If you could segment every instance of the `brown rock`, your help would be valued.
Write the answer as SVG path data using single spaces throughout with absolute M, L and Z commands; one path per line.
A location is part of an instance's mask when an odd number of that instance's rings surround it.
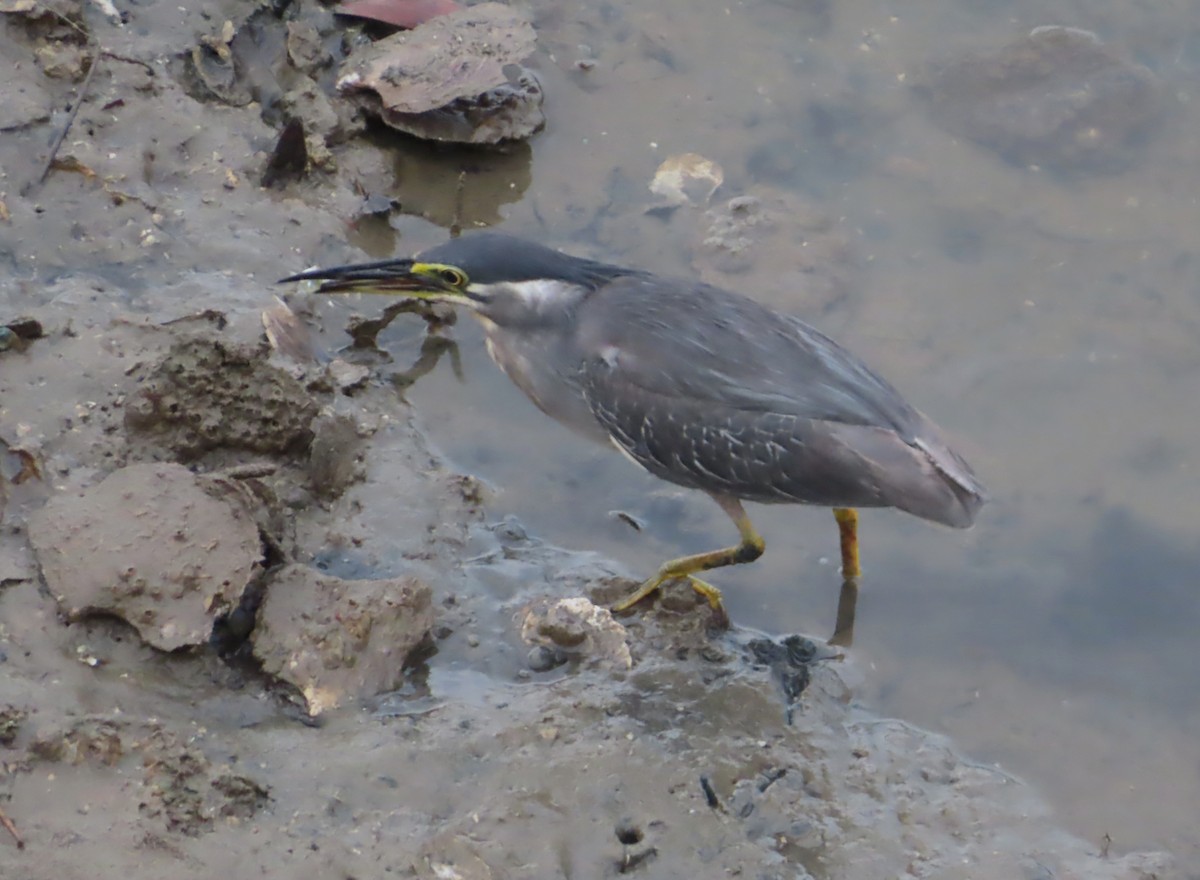
M 155 440 L 186 462 L 216 448 L 241 449 L 270 454 L 285 453 L 304 448 L 311 438 L 310 424 L 318 407 L 299 381 L 278 366 L 268 363 L 266 350 L 200 335 L 181 339 L 146 376 L 138 376 L 138 390 L 126 403 L 125 422 L 128 432 Z
M 31 518 L 28 532 L 46 582 L 66 617 L 74 620 L 93 613 L 113 614 L 129 622 L 148 644 L 166 651 L 207 642 L 215 619 L 236 607 L 246 586 L 257 575 L 262 557 L 261 541 L 247 493 L 232 481 L 196 476 L 179 464 L 137 464 L 118 471 L 78 496 L 56 496 Z
M 425 639 L 433 623 L 430 587 L 412 577 L 349 581 L 322 574 L 306 566 L 293 563 L 271 576 L 251 639 L 254 653 L 266 672 L 295 686 L 304 698 L 309 715 L 316 716 L 349 700 L 395 689 L 403 682 L 403 664 L 411 651 Z
M 973 55 L 954 62 L 934 65 L 926 86 L 937 121 L 950 131 L 992 149 L 1013 164 L 1046 166 L 1064 172 L 1117 172 L 1136 162 L 1162 111 L 1163 87 L 1152 72 L 1088 31 L 1062 26 L 1043 26 L 996 52 Z

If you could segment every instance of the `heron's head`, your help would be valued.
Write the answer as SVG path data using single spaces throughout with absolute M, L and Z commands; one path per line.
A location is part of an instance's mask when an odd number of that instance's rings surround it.
M 417 257 L 318 269 L 292 276 L 282 281 L 318 280 L 322 282 L 317 292 L 396 294 L 466 306 L 501 326 L 551 321 L 570 312 L 575 305 L 604 282 L 632 271 L 574 257 L 517 237 L 494 233 L 471 233 L 422 252 Z

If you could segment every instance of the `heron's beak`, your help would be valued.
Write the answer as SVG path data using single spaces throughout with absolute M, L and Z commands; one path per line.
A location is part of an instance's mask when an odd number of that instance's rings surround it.
M 453 291 L 452 287 L 434 275 L 419 271 L 421 265 L 410 259 L 395 259 L 382 261 L 308 270 L 282 279 L 278 283 L 310 281 L 320 281 L 317 293 L 355 293 L 388 294 L 404 293 L 415 296 L 441 294 Z

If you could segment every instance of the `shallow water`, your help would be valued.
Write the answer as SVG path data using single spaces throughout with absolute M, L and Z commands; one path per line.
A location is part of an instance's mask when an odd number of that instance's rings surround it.
M 455 213 L 455 180 L 468 170 L 460 211 L 467 224 L 493 224 L 589 255 L 689 275 L 709 266 L 692 258 L 699 212 L 645 215 L 653 171 L 667 155 L 696 150 L 724 166 L 726 182 L 716 201 L 749 192 L 792 199 L 755 271 L 710 277 L 801 314 L 861 353 L 951 433 L 996 496 L 971 533 L 950 532 L 889 511 L 863 513 L 864 577 L 853 651 L 867 675 L 858 697 L 872 708 L 951 734 L 965 751 L 1037 782 L 1068 825 L 1097 844 L 1110 834 L 1114 851 L 1165 846 L 1200 868 L 1199 684 L 1192 645 L 1200 624 L 1196 503 L 1200 277 L 1192 251 L 1198 216 L 1196 81 L 1200 41 L 1192 3 L 932 2 L 912 11 L 878 3 L 771 2 L 549 3 L 532 4 L 544 54 L 537 59 L 548 97 L 548 130 L 504 156 L 397 144 L 396 193 L 408 210 L 447 224 Z M 51 175 L 35 225 L 12 192 L 35 172 L 45 132 L 8 134 L 8 202 L 19 222 L 1 226 L 0 257 L 45 282 L 63 265 L 103 275 L 107 265 L 132 263 L 148 288 L 167 278 L 168 309 L 268 303 L 268 281 L 319 257 L 316 238 L 342 249 L 353 198 L 315 212 L 303 200 L 327 198 L 320 178 L 273 202 L 248 181 L 276 133 L 245 115 L 204 109 L 191 135 L 151 162 L 135 118 L 119 117 L 97 135 L 106 173 L 121 171 L 136 193 L 143 174 L 151 204 L 186 208 L 187 221 L 152 220 L 134 200 L 117 205 L 65 175 Z M 500 493 L 493 510 L 510 511 L 545 542 L 605 553 L 642 575 L 670 556 L 729 543 L 734 530 L 709 500 L 651 480 L 608 450 L 588 446 L 539 414 L 486 360 L 478 328 L 463 320 L 457 328 L 467 375 L 461 384 L 444 363 L 408 392 L 420 420 L 461 468 L 484 476 Z M 926 60 L 993 49 L 1051 22 L 1087 28 L 1122 46 L 1163 77 L 1169 98 L 1160 129 L 1132 168 L 1119 175 L 1068 180 L 1013 166 L 936 126 L 909 86 Z M 752 508 L 769 548 L 759 563 L 715 577 L 737 622 L 772 632 L 830 633 L 837 603 L 836 532 L 827 510 Z M 373 253 L 412 249 L 445 238 L 442 231 L 410 216 L 391 229 L 364 223 L 350 242 Z M 138 53 L 174 53 L 213 23 L 151 6 L 138 14 L 171 19 Z M 61 307 L 126 312 L 121 291 L 100 283 L 62 293 Z M 401 360 L 418 348 L 423 327 L 411 318 L 396 324 L 385 339 Z M 820 228 L 810 251 L 849 254 L 826 277 L 794 240 Z M 244 181 L 219 200 L 189 195 L 188 182 L 219 186 L 232 166 Z M 160 256 L 142 234 L 152 221 L 171 250 Z M 646 523 L 638 533 L 610 513 L 619 509 Z M 228 279 L 188 272 L 229 266 Z M 573 69 L 577 58 L 597 61 L 590 73 Z M 384 463 L 399 475 L 412 461 Z
M 687 273 L 697 216 L 685 209 L 667 220 L 643 215 L 655 166 L 669 154 L 695 150 L 723 165 L 727 179 L 716 200 L 767 187 L 828 216 L 852 253 L 842 296 L 817 298 L 769 271 L 718 279 L 809 318 L 861 354 L 950 432 L 995 495 L 975 529 L 962 534 L 889 512 L 865 512 L 862 523 L 864 572 L 854 649 L 869 672 L 862 698 L 881 710 L 951 734 L 967 751 L 1038 782 L 1070 827 L 1099 844 L 1109 834 L 1114 851 L 1161 845 L 1200 865 L 1199 686 L 1193 648 L 1200 621 L 1197 495 L 1200 275 L 1192 249 L 1200 215 L 1195 88 L 1199 41 L 1188 3 L 1136 10 L 1121 4 L 933 3 L 912 14 L 881 4 L 764 3 L 567 4 L 538 14 L 550 128 L 532 142 L 531 172 L 521 159 L 467 184 L 464 219 L 491 222 L 498 203 L 504 229 L 611 260 Z M 658 483 L 541 417 L 485 359 L 476 326 L 459 324 L 467 378 L 461 384 L 444 364 L 408 393 L 437 442 L 458 465 L 487 479 L 530 531 L 553 543 L 611 554 L 636 575 L 651 571 L 663 558 L 730 543 L 734 530 L 709 500 Z M 967 51 L 991 51 L 1036 26 L 1055 23 L 1087 28 L 1125 47 L 1166 81 L 1169 98 L 1161 127 L 1133 168 L 1116 175 L 1065 180 L 1011 164 L 937 127 L 907 85 L 927 60 Z M 762 561 L 717 577 L 736 621 L 771 631 L 830 632 L 837 600 L 836 530 L 827 510 L 752 508 L 769 548 Z M 402 352 L 418 344 L 420 327 L 405 323 L 391 329 L 387 344 Z M 402 223 L 401 250 L 438 240 L 428 229 Z M 611 514 L 619 509 L 646 523 L 640 534 Z M 595 56 L 597 67 L 587 74 L 571 69 L 576 58 Z M 441 161 L 448 177 L 460 160 Z

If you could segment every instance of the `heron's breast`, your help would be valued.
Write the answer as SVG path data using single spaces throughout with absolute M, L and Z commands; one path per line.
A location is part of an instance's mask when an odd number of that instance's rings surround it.
M 509 339 L 506 332 L 493 322 L 481 316 L 486 331 L 485 342 L 489 356 L 513 383 L 540 409 L 547 411 L 546 402 L 535 379 L 534 367 L 522 350 L 522 346 Z

